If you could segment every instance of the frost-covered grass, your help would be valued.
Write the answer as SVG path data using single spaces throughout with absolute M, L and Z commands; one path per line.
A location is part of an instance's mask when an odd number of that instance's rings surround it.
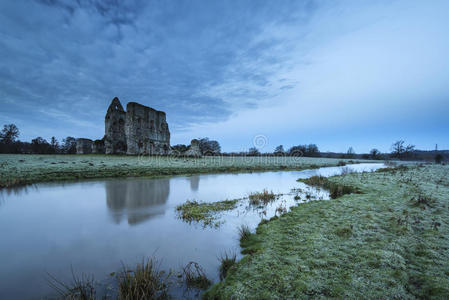
M 171 175 L 186 175 L 204 173 L 240 172 L 286 170 L 299 170 L 327 166 L 334 166 L 339 163 L 340 159 L 292 157 L 210 157 L 198 158 L 162 157 L 117 156 L 107 155 L 24 155 L 0 154 L 0 188 L 4 187 L 48 181 L 70 180 L 119 177 L 151 177 Z
M 255 234 L 250 234 L 242 252 L 249 253 L 228 272 L 225 280 L 212 287 L 204 297 L 211 299 L 302 299 L 306 298 L 375 299 L 407 299 L 422 298 L 447 299 L 449 292 L 449 166 L 429 165 L 362 174 L 355 173 L 328 179 L 333 183 L 357 188 L 362 194 L 351 193 L 329 201 L 313 201 L 299 205 L 281 217 L 260 223 Z
M 356 193 L 358 192 L 356 188 L 352 186 L 334 182 L 330 180 L 326 177 L 318 176 L 314 176 L 309 178 L 303 179 L 298 179 L 298 181 L 300 181 L 312 186 L 318 186 L 323 188 L 329 191 L 329 194 L 332 199 L 345 195 L 345 194 Z

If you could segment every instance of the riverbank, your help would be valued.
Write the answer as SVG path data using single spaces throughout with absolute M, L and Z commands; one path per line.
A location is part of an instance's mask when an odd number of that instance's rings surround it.
M 373 162 L 360 160 L 355 161 L 340 159 L 296 157 L 213 157 L 196 158 L 144 156 L 81 155 L 28 155 L 0 154 L 0 188 L 10 187 L 42 182 L 125 177 L 158 177 L 174 175 L 187 175 L 211 173 L 225 173 L 288 170 L 300 170 L 330 166 L 335 166 L 342 162 Z
M 281 217 L 259 225 L 256 232 L 242 243 L 244 253 L 249 253 L 229 271 L 225 280 L 214 286 L 204 296 L 208 299 L 299 299 L 315 297 L 358 298 L 380 299 L 391 298 L 427 298 L 444 299 L 449 293 L 449 198 L 449 166 L 428 165 L 421 167 L 404 167 L 372 173 L 351 174 L 330 178 L 329 181 L 335 184 L 354 187 L 359 193 L 348 194 L 329 201 L 313 201 L 298 205 Z

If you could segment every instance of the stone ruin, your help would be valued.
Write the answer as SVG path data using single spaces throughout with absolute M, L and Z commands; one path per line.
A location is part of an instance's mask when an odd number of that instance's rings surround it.
M 92 140 L 84 138 L 78 138 L 76 141 L 76 150 L 77 154 L 88 154 L 92 153 Z
M 95 154 L 104 154 L 105 152 L 105 146 L 104 139 L 100 139 L 102 140 L 97 140 L 93 141 L 92 146 L 92 153 Z
M 189 148 L 183 153 L 181 155 L 185 156 L 194 157 L 201 157 L 202 155 L 199 142 L 197 139 L 193 139 Z
M 87 139 L 77 139 L 77 154 L 86 154 L 90 153 L 99 154 L 103 153 L 108 154 L 149 155 L 165 155 L 174 154 L 170 146 L 170 133 L 166 119 L 166 113 L 134 102 L 128 102 L 125 110 L 116 96 L 112 101 L 107 111 L 105 118 L 105 135 L 103 139 L 94 141 Z M 198 140 L 192 140 L 191 144 L 188 150 L 180 155 L 196 157 L 200 157 L 201 153 Z

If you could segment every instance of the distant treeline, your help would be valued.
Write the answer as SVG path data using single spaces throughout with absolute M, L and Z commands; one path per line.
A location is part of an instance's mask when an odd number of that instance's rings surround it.
M 244 156 L 283 156 L 336 158 L 347 159 L 362 159 L 385 160 L 391 159 L 410 160 L 425 160 L 429 161 L 433 160 L 438 163 L 449 160 L 449 150 L 437 150 L 429 151 L 417 150 L 414 145 L 408 144 L 401 140 L 397 141 L 391 145 L 391 153 L 381 153 L 378 149 L 374 148 L 368 153 L 357 154 L 351 146 L 345 153 L 327 152 L 320 152 L 317 144 L 297 145 L 285 150 L 283 145 L 276 146 L 274 152 L 266 153 L 262 153 L 254 146 L 247 151 L 227 153 L 221 152 L 221 147 L 218 141 L 212 140 L 208 138 L 198 138 L 199 146 L 203 155 Z M 48 141 L 41 137 L 37 137 L 30 142 L 23 142 L 18 140 L 19 134 L 19 130 L 16 125 L 12 124 L 4 125 L 0 135 L 0 153 L 35 154 L 72 154 L 76 153 L 76 138 L 68 136 L 60 142 L 54 136 Z M 185 152 L 190 146 L 179 144 L 171 147 L 179 153 Z
M 62 140 L 61 144 L 55 137 L 50 138 L 50 142 L 41 137 L 37 137 L 30 142 L 23 142 L 18 140 L 19 134 L 19 130 L 16 125 L 12 124 L 5 125 L 0 133 L 0 153 L 30 154 L 72 154 L 76 153 L 76 139 L 70 136 Z

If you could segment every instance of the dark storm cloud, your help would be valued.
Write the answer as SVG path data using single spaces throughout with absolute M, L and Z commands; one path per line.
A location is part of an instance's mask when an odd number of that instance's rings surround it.
M 32 1 L 1 2 L 0 23 L 0 54 L 3 58 L 0 64 L 0 104 L 8 108 L 0 115 L 7 121 L 16 119 L 25 134 L 27 126 L 72 127 L 68 132 L 75 132 L 83 126 L 89 126 L 97 136 L 101 134 L 103 113 L 108 103 L 114 96 L 119 96 L 123 102 L 136 101 L 167 111 L 172 126 L 182 128 L 189 124 L 213 120 L 223 120 L 242 107 L 255 107 L 257 100 L 269 94 L 261 90 L 252 90 L 247 87 L 235 87 L 227 93 L 210 94 L 207 90 L 229 80 L 246 82 L 258 87 L 268 86 L 270 71 L 256 70 L 255 65 L 247 65 L 275 45 L 276 41 L 259 41 L 252 45 L 248 45 L 255 35 L 259 34 L 266 23 L 288 22 L 298 17 L 298 11 L 304 12 L 301 18 L 306 19 L 312 7 L 308 1 L 275 3 L 271 1 L 151 1 L 85 0 L 72 1 L 56 0 L 38 0 Z M 279 64 L 275 57 L 267 57 L 266 64 Z

